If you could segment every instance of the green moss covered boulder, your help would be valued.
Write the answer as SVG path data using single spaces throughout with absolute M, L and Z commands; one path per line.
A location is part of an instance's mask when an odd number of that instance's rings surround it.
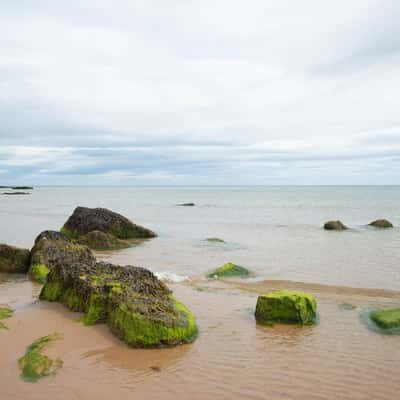
M 170 346 L 193 341 L 197 334 L 197 328 L 194 317 L 188 309 L 173 297 L 171 291 L 156 277 L 150 271 L 143 268 L 131 266 L 120 266 L 104 263 L 98 263 L 94 265 L 75 264 L 69 265 L 58 265 L 50 271 L 40 295 L 41 300 L 61 302 L 71 310 L 85 313 L 84 322 L 89 325 L 102 322 L 106 323 L 114 334 L 133 347 L 157 347 Z
M 338 220 L 335 221 L 331 220 L 333 221 L 329 221 L 324 224 L 324 228 L 325 230 L 329 230 L 342 231 L 348 229 L 348 227 Z
M 90 249 L 86 246 L 78 244 L 71 240 L 60 232 L 54 231 L 43 231 L 36 239 L 30 255 L 30 268 L 29 273 L 32 278 L 43 284 L 49 271 L 51 271 L 54 266 L 61 263 L 66 265 L 76 263 L 93 264 L 97 261 Z
M 29 266 L 29 249 L 23 249 L 5 244 L 0 244 L 0 272 L 15 273 L 27 273 Z
M 387 330 L 399 328 L 400 330 L 400 308 L 396 308 L 394 309 L 390 309 L 376 310 L 371 312 L 370 317 L 373 322 L 379 327 L 383 329 L 387 329 Z
M 220 244 L 226 243 L 223 239 L 216 237 L 209 237 L 211 238 L 207 238 L 206 241 L 212 243 L 222 243 Z
M 312 324 L 316 321 L 317 304 L 313 296 L 305 293 L 292 291 L 276 291 L 258 297 L 255 314 L 256 319 L 258 323 L 268 325 L 276 323 L 281 323 L 298 324 L 305 325 Z
M 229 262 L 218 268 L 212 272 L 207 275 L 208 278 L 220 278 L 227 277 L 242 276 L 246 276 L 250 275 L 250 271 L 246 268 Z
M 369 223 L 369 225 L 378 228 L 393 228 L 393 224 L 389 221 L 385 219 L 379 219 L 374 221 L 373 221 Z

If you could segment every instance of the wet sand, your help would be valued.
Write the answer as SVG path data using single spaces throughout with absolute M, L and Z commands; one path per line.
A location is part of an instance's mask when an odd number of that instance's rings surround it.
M 34 301 L 40 287 L 25 280 L 13 281 L 13 305 L 17 310 L 14 317 L 4 321 L 10 330 L 0 330 L 0 399 L 34 400 L 135 398 L 146 399 L 339 399 L 395 399 L 400 391 L 400 336 L 387 336 L 378 334 L 367 328 L 360 316 L 365 308 L 399 305 L 400 292 L 356 289 L 278 281 L 248 282 L 230 282 L 199 280 L 171 285 L 175 295 L 187 305 L 196 316 L 200 330 L 199 338 L 192 344 L 168 349 L 142 350 L 130 349 L 112 335 L 104 324 L 86 328 L 79 320 L 80 314 L 70 312 L 61 305 Z M 302 327 L 278 325 L 271 327 L 257 326 L 253 315 L 257 294 L 281 287 L 307 290 L 315 294 L 319 308 L 320 322 L 317 326 Z M 17 361 L 31 341 L 56 331 L 65 337 L 51 346 L 49 354 L 63 358 L 64 364 L 57 374 L 33 384 L 24 382 L 19 377 Z M 0 287 L 0 302 L 4 302 L 5 292 L 10 285 L 2 283 Z M 343 310 L 341 303 L 349 303 L 358 306 L 353 310 Z

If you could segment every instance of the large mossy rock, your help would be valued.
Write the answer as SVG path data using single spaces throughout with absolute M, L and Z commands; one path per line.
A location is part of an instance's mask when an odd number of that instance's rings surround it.
M 372 311 L 370 315 L 373 322 L 381 328 L 385 330 L 389 330 L 393 329 L 400 328 L 400 308 L 395 309 L 388 309 Z
M 250 275 L 250 271 L 246 268 L 242 266 L 237 265 L 230 262 L 228 262 L 207 275 L 208 278 L 220 278 L 227 277 L 242 276 L 246 276 Z
M 105 263 L 98 263 L 94 265 L 75 264 L 71 265 L 59 264 L 49 274 L 40 295 L 40 299 L 44 300 L 61 302 L 71 310 L 85 313 L 85 323 L 89 325 L 99 322 L 106 322 L 114 334 L 133 347 L 155 347 L 170 346 L 193 341 L 197 335 L 197 329 L 194 317 L 188 309 L 174 298 L 166 285 L 153 275 L 150 271 L 140 267 L 128 266 L 124 267 Z
M 12 246 L 5 244 L 0 244 L 0 272 L 17 273 L 26 273 L 29 268 L 29 249 L 23 249 Z
M 393 228 L 393 224 L 389 221 L 385 219 L 380 219 L 373 221 L 368 225 L 379 228 Z
M 67 221 L 61 230 L 66 234 L 74 238 L 85 235 L 93 231 L 99 231 L 110 234 L 119 239 L 144 238 L 152 238 L 156 236 L 154 232 L 141 226 L 135 224 L 123 216 L 119 214 L 104 208 L 95 208 L 77 207 Z
M 258 297 L 255 314 L 256 319 L 258 323 L 269 325 L 275 323 L 288 323 L 305 325 L 314 323 L 316 318 L 317 304 L 313 296 L 305 293 L 292 291 L 276 291 Z
M 340 231 L 348 229 L 348 227 L 338 220 L 334 221 L 329 221 L 324 224 L 324 229 L 327 230 L 331 230 Z
M 55 266 L 61 263 L 67 265 L 75 263 L 79 263 L 92 265 L 95 264 L 96 260 L 90 249 L 86 246 L 77 244 L 61 233 L 56 231 L 43 231 L 36 239 L 30 255 L 30 268 L 29 272 L 33 279 L 43 284 L 47 275 Z

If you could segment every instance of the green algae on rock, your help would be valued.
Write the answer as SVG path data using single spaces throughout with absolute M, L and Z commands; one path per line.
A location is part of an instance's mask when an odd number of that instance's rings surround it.
M 258 323 L 268 325 L 275 323 L 289 323 L 294 324 L 307 325 L 315 323 L 316 319 L 317 304 L 314 297 L 312 295 L 300 292 L 290 291 L 276 291 L 258 297 L 255 314 L 256 319 Z
M 90 325 L 99 322 L 106 322 L 113 333 L 129 345 L 133 347 L 157 347 L 170 346 L 193 341 L 197 335 L 197 328 L 194 317 L 188 309 L 171 295 L 171 291 L 149 271 L 143 268 L 131 266 L 124 267 L 100 262 L 94 265 L 75 264 L 69 265 L 58 265 L 50 272 L 39 298 L 43 300 L 61 302 L 71 310 L 85 313 L 84 323 Z
M 373 221 L 369 223 L 369 225 L 378 228 L 393 228 L 393 224 L 389 221 L 385 219 L 379 219 L 374 221 Z
M 324 224 L 324 229 L 327 230 L 331 230 L 340 231 L 348 229 L 348 227 L 338 220 L 334 221 L 329 221 Z
M 248 276 L 250 273 L 250 271 L 244 267 L 228 262 L 207 275 L 208 278 L 233 277 L 231 276 Z
M 46 269 L 50 271 L 56 265 L 60 263 L 67 264 L 78 263 L 93 264 L 96 262 L 95 258 L 90 249 L 86 246 L 78 244 L 72 241 L 60 232 L 52 231 L 44 231 L 36 238 L 35 243 L 31 251 L 30 259 L 31 267 L 29 273 L 33 279 L 39 278 L 38 282 L 42 283 L 46 277 Z
M 0 306 L 0 320 L 6 319 L 11 317 L 13 314 L 13 310 L 6 306 Z M 0 321 L 0 329 L 8 329 L 8 328 L 4 323 Z
M 0 271 L 10 273 L 26 273 L 29 268 L 29 249 L 23 249 L 12 246 L 5 244 L 0 244 Z
M 77 239 L 79 243 L 85 245 L 94 250 L 102 251 L 103 250 L 116 250 L 130 247 L 130 243 L 124 240 L 119 239 L 113 235 L 96 230 L 88 233 L 82 236 Z
M 214 243 L 226 243 L 223 239 L 216 237 L 209 237 L 211 238 L 207 238 L 206 241 Z
M 394 309 L 386 309 L 371 311 L 370 316 L 371 320 L 381 329 L 388 330 L 400 328 L 400 308 L 396 308 Z
M 50 271 L 46 265 L 44 264 L 35 264 L 31 266 L 29 273 L 33 280 L 39 283 L 44 284 L 47 276 Z
M 34 341 L 27 349 L 25 355 L 18 360 L 18 364 L 21 371 L 21 378 L 28 382 L 35 382 L 44 377 L 55 374 L 62 365 L 63 364 L 62 360 L 58 358 L 54 360 L 43 354 L 44 350 L 54 341 L 62 338 L 61 334 L 55 333 L 42 337 Z

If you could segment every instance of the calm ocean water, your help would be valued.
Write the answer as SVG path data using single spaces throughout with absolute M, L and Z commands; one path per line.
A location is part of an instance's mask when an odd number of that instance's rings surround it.
M 158 238 L 113 254 L 113 261 L 147 267 L 155 272 L 166 272 L 189 277 L 200 276 L 223 263 L 230 261 L 247 266 L 260 279 L 278 279 L 358 287 L 400 289 L 400 186 L 380 187 L 330 187 L 121 187 L 40 187 L 35 189 L 31 196 L 0 196 L 0 242 L 30 247 L 38 233 L 46 229 L 59 229 L 76 206 L 106 207 L 123 214 L 137 223 L 153 229 L 159 234 Z M 345 232 L 326 232 L 320 227 L 328 219 L 340 219 L 352 229 Z M 367 223 L 378 218 L 388 218 L 398 227 L 388 230 L 379 230 L 366 227 Z M 220 237 L 227 241 L 225 245 L 208 244 L 204 239 L 212 236 Z M 176 207 L 179 202 L 196 202 L 196 207 Z M 109 258 L 106 253 L 101 258 Z

